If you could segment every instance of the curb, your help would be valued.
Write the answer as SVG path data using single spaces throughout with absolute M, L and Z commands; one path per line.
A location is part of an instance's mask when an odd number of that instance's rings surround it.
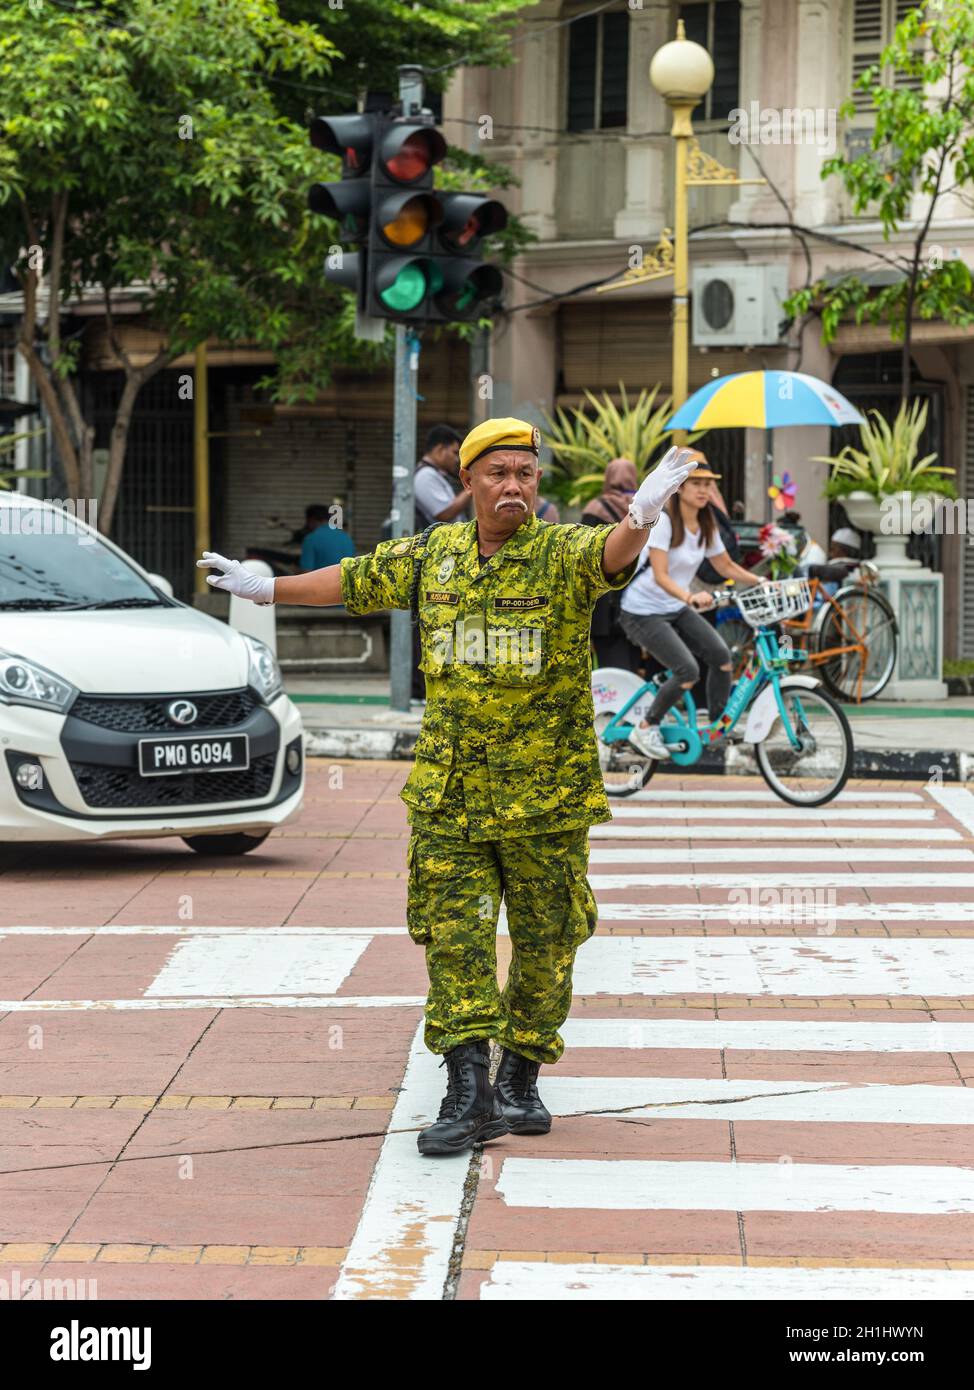
M 880 750 L 857 748 L 854 755 L 852 776 L 867 779 L 893 778 L 922 781 L 965 782 L 974 778 L 974 755 L 956 751 L 936 750 Z M 347 759 L 409 760 L 413 758 L 419 729 L 369 729 L 341 728 L 328 731 L 317 730 L 305 731 L 305 753 L 307 757 L 325 757 Z M 667 768 L 683 775 L 756 775 L 754 757 L 737 744 L 730 744 L 709 754 L 691 767 Z

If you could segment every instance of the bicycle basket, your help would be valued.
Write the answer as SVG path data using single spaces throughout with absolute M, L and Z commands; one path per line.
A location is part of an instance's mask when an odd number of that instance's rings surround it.
M 799 615 L 807 610 L 811 603 L 808 578 L 793 576 L 767 585 L 743 588 L 735 592 L 735 601 L 745 619 L 754 629 Z

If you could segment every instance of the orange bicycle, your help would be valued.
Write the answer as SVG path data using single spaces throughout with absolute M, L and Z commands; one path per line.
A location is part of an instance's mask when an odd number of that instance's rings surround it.
M 808 566 L 812 606 L 799 617 L 780 624 L 785 640 L 799 638 L 803 649 L 794 653 L 795 660 L 819 672 L 825 686 L 837 699 L 858 703 L 877 697 L 889 682 L 896 663 L 899 631 L 894 611 L 877 586 L 879 570 L 869 561 L 859 562 L 857 579 L 852 580 L 847 566 L 832 564 Z M 734 610 L 728 610 L 728 616 L 722 623 L 718 614 L 718 630 L 733 652 L 735 673 L 745 665 L 754 634 Z M 836 583 L 840 586 L 834 595 L 825 587 Z

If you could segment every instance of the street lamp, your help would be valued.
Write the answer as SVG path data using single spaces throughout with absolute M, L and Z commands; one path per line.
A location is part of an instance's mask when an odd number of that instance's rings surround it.
M 691 112 L 707 94 L 714 80 L 714 66 L 707 49 L 685 37 L 684 21 L 677 21 L 677 38 L 660 48 L 653 57 L 649 72 L 650 82 L 672 109 L 673 119 L 670 133 L 675 141 L 675 167 L 672 346 L 672 403 L 675 410 L 687 399 L 689 342 L 688 327 L 688 147 L 693 135 Z
M 596 294 L 613 291 L 673 275 L 674 279 L 672 329 L 672 405 L 675 410 L 685 402 L 688 394 L 689 335 L 688 330 L 688 189 L 694 187 L 728 187 L 764 183 L 765 179 L 739 179 L 734 171 L 700 149 L 689 115 L 710 89 L 715 73 L 710 55 L 701 45 L 686 39 L 683 20 L 677 20 L 677 38 L 659 48 L 650 64 L 650 81 L 673 111 L 671 134 L 675 141 L 675 186 L 673 230 L 664 226 L 655 250 L 643 258 L 640 264 L 629 268 L 618 280 L 597 287 Z M 685 443 L 685 431 L 673 431 L 673 442 Z

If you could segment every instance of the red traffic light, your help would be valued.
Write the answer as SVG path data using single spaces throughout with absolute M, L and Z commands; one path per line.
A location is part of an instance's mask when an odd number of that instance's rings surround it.
M 401 183 L 415 183 L 429 173 L 433 166 L 444 158 L 447 148 L 445 139 L 436 127 L 396 122 L 388 127 L 383 136 L 380 149 L 381 165 L 388 176 Z

